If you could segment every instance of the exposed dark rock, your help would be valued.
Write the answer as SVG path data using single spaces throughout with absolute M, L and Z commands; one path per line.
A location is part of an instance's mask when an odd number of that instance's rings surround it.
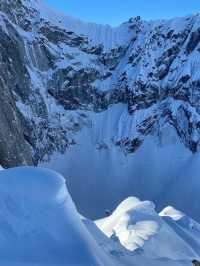
M 200 81 L 198 59 L 199 54 L 200 28 L 193 30 L 198 20 L 198 16 L 184 18 L 182 30 L 164 21 L 155 24 L 142 21 L 140 17 L 132 18 L 122 26 L 127 28 L 127 41 L 118 44 L 116 40 L 121 38 L 121 32 L 109 34 L 111 40 L 107 40 L 108 28 L 98 33 L 98 26 L 94 31 L 94 35 L 86 36 L 87 29 L 83 29 L 83 34 L 76 32 L 76 27 L 70 29 L 70 23 L 65 29 L 61 19 L 56 20 L 43 16 L 37 6 L 40 1 L 26 0 L 1 0 L 0 5 L 0 97 L 1 103 L 0 112 L 0 164 L 6 167 L 22 164 L 36 164 L 43 160 L 48 160 L 52 153 L 57 151 L 62 153 L 71 145 L 76 145 L 73 136 L 85 126 L 92 127 L 88 117 L 91 112 L 102 112 L 107 110 L 113 105 L 121 103 L 127 106 L 129 118 L 136 117 L 139 113 L 139 120 L 135 119 L 136 136 L 128 138 L 124 137 L 113 143 L 117 145 L 127 154 L 135 152 L 142 144 L 146 136 L 156 134 L 156 127 L 162 123 L 167 123 L 174 127 L 182 143 L 193 152 L 198 151 L 200 135 Z M 97 149 L 109 149 L 108 145 L 103 141 L 98 141 Z
M 196 48 L 200 41 L 200 28 L 197 29 L 197 30 L 191 33 L 189 40 L 187 44 L 187 47 L 186 48 L 188 53 L 190 53 Z

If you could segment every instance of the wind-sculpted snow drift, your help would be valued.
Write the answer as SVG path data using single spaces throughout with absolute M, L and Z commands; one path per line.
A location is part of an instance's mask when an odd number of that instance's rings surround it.
M 200 257 L 200 225 L 171 207 L 164 209 L 160 216 L 155 212 L 153 203 L 147 202 L 142 202 L 135 198 L 129 198 L 122 203 L 111 216 L 96 222 L 102 231 L 91 221 L 78 214 L 65 185 L 65 178 L 50 170 L 31 167 L 19 167 L 0 171 L 0 265 L 9 266 L 79 266 L 130 266 L 139 265 L 162 266 L 191 266 L 191 261 Z
M 110 217 L 102 219 L 96 222 L 100 229 L 109 237 L 118 241 L 130 251 L 134 251 L 138 249 L 142 249 L 146 257 L 154 259 L 167 258 L 173 260 L 185 260 L 192 261 L 192 258 L 198 257 L 199 253 L 198 249 L 200 244 L 199 238 L 200 234 L 200 226 L 193 220 L 171 207 L 168 207 L 162 211 L 159 216 L 156 212 L 154 204 L 147 201 L 142 202 L 136 198 L 130 197 L 120 204 Z
M 199 106 L 200 94 L 200 18 L 199 14 L 182 18 L 147 22 L 138 17 L 134 18 L 116 28 L 88 23 L 60 14 L 56 14 L 50 10 L 39 0 L 0 0 L 0 7 L 0 164 L 5 167 L 32 164 L 43 164 L 59 171 L 67 178 L 69 189 L 81 213 L 93 218 L 101 217 L 107 208 L 113 210 L 123 199 L 131 195 L 135 195 L 143 199 L 149 199 L 154 201 L 159 210 L 170 204 L 183 211 L 199 221 L 199 189 L 200 179 L 199 170 L 200 110 Z
M 0 171 L 0 265 L 8 266 L 35 265 L 53 265 L 57 266 L 62 265 L 81 265 L 85 266 L 94 265 L 112 265 L 89 234 L 81 221 L 65 185 L 65 181 L 63 177 L 53 171 L 42 169 L 24 167 Z

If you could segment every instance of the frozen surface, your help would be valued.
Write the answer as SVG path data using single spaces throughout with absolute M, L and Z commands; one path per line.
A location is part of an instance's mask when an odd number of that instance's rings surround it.
M 171 207 L 167 208 L 161 212 L 160 216 L 156 213 L 154 204 L 147 201 L 143 202 L 136 198 L 130 197 L 121 203 L 116 209 L 111 216 L 100 220 L 95 223 L 78 214 L 65 185 L 65 179 L 60 175 L 52 171 L 41 168 L 23 167 L 0 171 L 0 265 L 7 266 L 78 266 L 132 266 L 136 265 L 165 266 L 191 266 L 191 260 L 199 257 L 200 243 L 199 239 L 200 231 L 200 225 L 188 217 Z
M 112 215 L 106 218 L 96 221 L 97 226 L 109 237 L 118 241 L 127 249 L 131 251 L 143 250 L 143 253 L 147 258 L 156 260 L 164 258 L 174 261 L 192 261 L 193 258 L 198 258 L 200 254 L 198 249 L 199 247 L 199 243 L 198 239 L 200 236 L 199 224 L 186 217 L 183 213 L 181 217 L 185 217 L 184 222 L 180 222 L 180 212 L 176 211 L 175 219 L 172 223 L 165 221 L 170 219 L 170 214 L 173 218 L 175 213 L 171 207 L 166 208 L 160 215 L 156 213 L 154 204 L 147 201 L 144 202 L 140 201 L 136 198 L 130 197 L 121 203 L 112 214 Z
M 152 136 L 147 136 L 141 147 L 133 154 L 124 154 L 119 147 L 116 147 L 112 142 L 128 137 L 137 137 L 136 125 L 147 118 L 149 113 L 153 113 L 155 111 L 151 108 L 144 111 L 137 111 L 134 116 L 129 116 L 126 105 L 118 104 L 101 113 L 96 114 L 92 113 L 87 114 L 89 118 L 88 125 L 84 127 L 82 131 L 77 134 L 75 139 L 78 144 L 69 149 L 64 155 L 54 154 L 51 161 L 45 165 L 62 173 L 66 178 L 69 189 L 78 208 L 83 214 L 89 217 L 95 218 L 104 216 L 106 210 L 113 210 L 124 198 L 134 195 L 144 200 L 149 199 L 156 203 L 157 209 L 161 210 L 166 206 L 171 205 L 186 213 L 197 220 L 200 219 L 199 212 L 199 186 L 200 182 L 199 175 L 199 166 L 200 160 L 199 153 L 194 155 L 181 143 L 174 129 L 171 125 L 167 124 L 163 126 L 163 132 L 159 138 Z
M 44 169 L 28 168 L 18 168 L 6 170 L 0 172 L 0 264 L 5 266 L 32 265 L 57 265 L 82 265 L 86 266 L 91 265 L 109 265 L 109 260 L 101 252 L 97 245 L 83 225 L 73 203 L 65 185 L 65 180 L 58 174 L 52 171 Z
M 26 31 L 21 28 L 19 23 L 13 26 L 19 35 L 24 47 L 23 57 L 30 79 L 29 97 L 25 99 L 18 94 L 16 106 L 27 121 L 27 128 L 32 125 L 33 131 L 28 141 L 32 144 L 36 157 L 40 160 L 48 161 L 49 157 L 55 152 L 46 166 L 58 171 L 66 178 L 68 186 L 79 211 L 84 215 L 93 218 L 102 217 L 107 209 L 112 210 L 125 198 L 132 195 L 155 202 L 159 211 L 166 206 L 171 205 L 186 213 L 195 219 L 200 220 L 199 211 L 199 152 L 193 154 L 189 148 L 198 149 L 200 116 L 198 104 L 199 100 L 198 88 L 193 92 L 194 84 L 199 84 L 199 61 L 198 43 L 193 52 L 187 53 L 186 48 L 198 26 L 200 19 L 199 15 L 164 21 L 147 22 L 134 18 L 118 27 L 114 28 L 107 25 L 98 25 L 91 23 L 86 23 L 74 18 L 60 14 L 56 14 L 39 1 L 31 0 L 23 0 L 24 5 L 30 9 L 35 8 L 36 12 L 31 12 L 29 17 L 32 30 Z M 90 104 L 82 105 L 85 99 L 80 98 L 81 84 L 74 74 L 80 72 L 95 76 L 84 88 L 91 88 L 91 94 L 85 98 L 94 98 L 93 89 L 108 91 L 128 88 L 129 92 L 134 94 L 126 99 L 128 103 L 123 104 L 116 101 L 114 105 L 110 104 L 106 110 L 96 113 L 90 109 Z M 74 84 L 70 90 L 76 90 L 74 101 L 79 103 L 77 109 L 73 111 L 68 110 L 66 106 L 59 104 L 49 92 L 49 87 L 62 92 L 60 96 L 64 102 L 68 94 L 68 83 L 71 77 L 75 77 Z M 141 146 L 133 152 L 128 155 L 123 145 L 116 144 L 137 139 L 142 142 Z M 0 14 L 1 29 L 13 37 L 6 22 L 6 14 Z M 85 40 L 82 47 L 81 41 L 73 45 L 70 41 L 74 35 Z M 149 121 L 150 125 L 141 134 L 140 126 Z M 170 88 L 177 88 L 176 94 L 169 90 L 167 100 L 163 94 Z M 183 85 L 181 80 L 186 82 L 189 74 L 191 83 Z M 40 44 L 45 39 L 46 54 Z M 94 52 L 93 45 L 98 50 L 99 46 L 103 46 L 102 51 Z M 57 29 L 61 36 L 66 36 L 57 40 Z M 163 71 L 166 76 L 160 79 L 158 77 Z M 48 64 L 44 62 L 50 55 L 51 60 Z M 67 148 L 67 153 L 59 154 Z M 44 27 L 47 35 L 42 34 Z M 135 107 L 134 98 L 138 99 Z M 98 71 L 97 76 L 92 73 Z M 59 82 L 54 79 L 55 74 Z M 130 111 L 134 111 L 131 116 Z
M 62 178 L 55 178 L 44 170 L 19 169 L 1 171 L 0 196 L 1 211 L 0 242 L 2 246 L 0 252 L 2 263 L 8 260 L 16 266 L 16 261 L 35 261 L 38 265 L 48 261 L 54 264 L 78 264 L 75 252 L 80 251 L 81 263 L 109 265 L 115 253 L 114 266 L 118 263 L 132 265 L 133 261 L 141 265 L 190 265 L 191 259 L 199 254 L 199 225 L 182 213 L 182 211 L 200 222 L 199 205 L 199 169 L 200 161 L 199 152 L 193 154 L 188 146 L 199 142 L 199 90 L 193 91 L 193 82 L 199 86 L 199 64 L 200 60 L 199 43 L 191 53 L 186 52 L 187 45 L 199 25 L 199 15 L 166 21 L 126 23 L 116 28 L 83 22 L 67 16 L 55 14 L 37 0 L 23 0 L 27 7 L 34 8 L 40 12 L 30 20 L 33 31 L 25 31 L 18 25 L 13 25 L 20 37 L 20 43 L 24 44 L 23 62 L 30 77 L 30 99 L 22 100 L 21 96 L 17 97 L 17 107 L 28 122 L 33 122 L 35 138 L 30 143 L 36 143 L 35 151 L 47 152 L 49 147 L 56 151 L 45 166 L 56 170 L 63 175 L 79 211 L 89 218 L 99 218 L 114 210 L 122 200 L 132 195 L 155 202 L 157 210 L 151 202 L 140 202 L 136 199 L 130 199 L 118 207 L 116 212 L 106 221 L 104 232 L 113 239 L 106 239 L 94 224 L 86 219 L 81 222 L 67 192 Z M 137 102 L 138 106 L 119 103 L 109 105 L 108 110 L 96 113 L 88 109 L 70 111 L 57 104 L 56 100 L 48 94 L 49 82 L 55 73 L 65 71 L 69 66 L 73 69 L 61 84 L 61 88 L 67 86 L 67 78 L 77 71 L 98 71 L 98 78 L 91 84 L 93 88 L 104 92 L 125 86 L 140 99 L 145 98 L 145 103 Z M 45 38 L 46 48 L 50 54 L 53 62 L 53 66 L 45 65 L 45 57 L 39 44 L 44 38 L 39 28 L 48 23 L 47 30 L 52 30 L 54 35 L 57 28 L 65 33 L 66 39 L 57 43 Z M 142 139 L 142 145 L 132 153 L 128 154 L 124 148 L 116 144 L 124 140 Z M 152 130 L 141 133 L 137 127 L 155 116 L 157 120 Z M 71 31 L 87 40 L 84 45 L 69 45 Z M 11 34 L 5 16 L 1 14 L 0 26 L 6 34 Z M 67 143 L 60 145 L 65 138 L 75 145 L 69 146 L 66 152 L 60 155 Z M 96 49 L 103 46 L 100 57 L 91 51 L 94 45 Z M 163 94 L 170 88 L 178 88 L 176 92 L 169 91 L 167 99 L 162 100 Z M 168 207 L 158 216 L 156 212 L 171 204 L 180 211 Z M 103 255 L 97 245 L 106 246 Z M 191 95 L 190 99 L 182 97 L 185 91 Z M 183 80 L 185 83 L 190 75 L 189 84 L 181 85 Z M 40 117 L 42 104 L 44 104 L 44 113 Z M 140 85 L 146 85 L 144 95 Z M 41 180 L 34 179 L 36 175 L 42 175 Z M 104 56 L 108 56 L 109 62 L 104 62 Z M 112 246 L 112 241 L 117 242 L 116 247 Z M 123 77 L 127 84 L 121 84 Z M 140 249 L 145 249 L 140 257 Z M 35 248 L 38 255 L 32 254 Z M 186 89 L 181 93 L 179 88 Z M 126 72 L 126 80 L 122 75 Z M 93 238 L 87 231 L 92 232 Z M 177 245 L 179 250 L 174 252 Z M 41 95 L 33 93 L 38 91 Z
M 120 46 L 127 46 L 133 36 L 133 31 L 129 30 L 125 23 L 117 27 L 112 27 L 109 25 L 102 25 L 94 23 L 84 22 L 77 18 L 72 17 L 65 14 L 59 13 L 52 10 L 46 5 L 40 1 L 35 0 L 28 3 L 28 1 L 24 0 L 25 4 L 35 8 L 40 11 L 40 16 L 51 22 L 54 25 L 56 25 L 70 32 L 71 30 L 77 34 L 87 37 L 89 41 L 90 46 L 103 45 L 105 51 L 111 50 L 112 48 L 116 48 Z

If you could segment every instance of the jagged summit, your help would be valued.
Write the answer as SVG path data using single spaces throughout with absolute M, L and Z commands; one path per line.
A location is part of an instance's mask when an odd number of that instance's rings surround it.
M 33 25 L 39 23 L 39 21 L 44 23 L 47 22 L 62 29 L 70 32 L 71 30 L 77 34 L 85 36 L 89 41 L 91 46 L 99 45 L 102 44 L 105 49 L 111 49 L 117 46 L 128 44 L 132 35 L 132 33 L 126 23 L 114 28 L 108 25 L 103 25 L 92 23 L 87 23 L 80 20 L 81 19 L 71 17 L 64 14 L 55 12 L 47 7 L 42 1 L 38 0 L 37 1 L 27 0 L 17 1 L 3 1 L 0 5 L 0 10 L 2 10 L 8 14 L 12 21 L 21 26 L 24 30 L 31 31 Z M 27 7 L 30 10 L 27 13 Z M 11 12 L 12 9 L 15 12 Z M 17 14 L 15 13 L 17 10 Z

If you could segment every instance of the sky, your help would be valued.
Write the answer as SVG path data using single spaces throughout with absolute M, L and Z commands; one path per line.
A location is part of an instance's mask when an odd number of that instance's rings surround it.
M 183 16 L 200 12 L 200 0 L 95 0 L 42 0 L 45 2 L 52 8 L 72 16 L 77 17 L 85 21 L 111 25 L 116 26 L 126 21 L 131 17 L 140 15 L 143 19 L 148 20 L 153 20 L 163 18 L 169 18 Z

